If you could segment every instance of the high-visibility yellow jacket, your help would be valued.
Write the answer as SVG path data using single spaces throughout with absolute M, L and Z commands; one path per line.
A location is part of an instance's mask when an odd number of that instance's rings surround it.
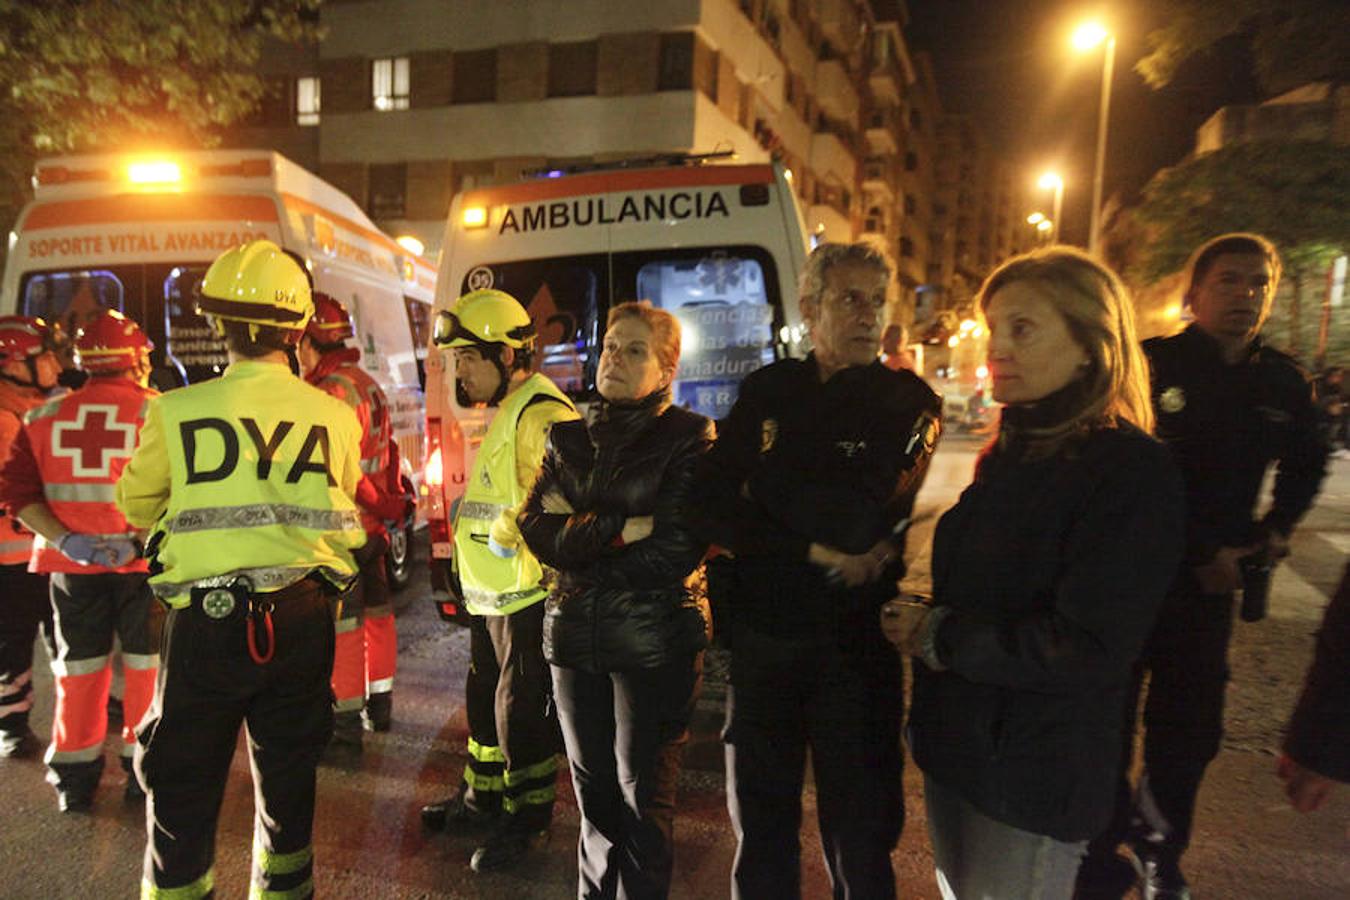
M 536 478 L 548 428 L 555 421 L 578 417 L 572 403 L 547 377 L 534 373 L 503 399 L 479 449 L 454 520 L 455 563 L 468 612 L 478 615 L 508 615 L 542 600 L 548 592 L 541 584 L 542 566 L 520 539 L 514 520 Z M 527 447 L 537 447 L 538 454 L 522 472 L 520 438 L 526 438 Z M 489 538 L 512 554 L 504 557 L 489 548 Z M 518 435 L 519 430 L 529 428 L 529 435 Z
M 221 378 L 166 393 L 150 401 L 139 446 L 117 482 L 116 505 L 134 527 L 152 530 L 150 541 L 162 570 L 149 579 L 156 593 L 172 606 L 186 606 L 193 585 L 220 585 L 245 575 L 261 593 L 281 589 L 314 572 L 341 586 L 358 571 L 351 552 L 367 540 L 353 497 L 360 478 L 360 425 L 350 407 L 292 375 L 284 364 L 258 361 L 232 362 Z

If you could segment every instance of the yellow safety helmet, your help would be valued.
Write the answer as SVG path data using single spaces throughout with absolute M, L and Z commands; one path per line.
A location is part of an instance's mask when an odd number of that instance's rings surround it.
M 311 317 L 314 309 L 308 277 L 298 263 L 273 242 L 262 238 L 222 253 L 208 269 L 201 284 L 198 308 L 200 312 L 214 318 L 270 327 L 299 334 Z
M 514 297 L 500 290 L 486 289 L 471 292 L 460 297 L 450 310 L 443 310 L 438 314 L 433 331 L 433 341 L 437 346 L 454 348 L 499 344 L 520 350 L 533 351 L 537 333 L 527 311 Z

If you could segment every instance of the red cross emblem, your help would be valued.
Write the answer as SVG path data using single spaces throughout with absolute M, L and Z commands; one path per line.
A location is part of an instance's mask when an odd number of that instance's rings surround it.
M 73 475 L 79 477 L 109 477 L 113 458 L 130 458 L 135 446 L 137 428 L 135 424 L 119 422 L 117 418 L 118 409 L 115 405 L 90 404 L 80 406 L 75 420 L 58 422 L 52 426 L 53 456 L 71 459 Z

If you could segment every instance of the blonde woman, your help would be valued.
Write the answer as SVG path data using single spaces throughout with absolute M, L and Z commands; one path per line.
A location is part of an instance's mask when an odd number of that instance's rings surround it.
M 1123 707 L 1132 668 L 1180 559 L 1184 499 L 1180 477 L 1165 447 L 1153 439 L 1147 367 L 1136 340 L 1128 295 L 1115 275 L 1089 256 L 1068 248 L 1052 247 L 1012 259 L 989 277 L 977 299 L 990 331 L 988 358 L 995 400 L 1004 405 L 999 430 L 978 463 L 975 479 L 936 527 L 933 554 L 933 606 L 894 601 L 883 610 L 883 628 L 901 650 L 919 657 L 910 722 L 912 752 L 925 774 L 925 797 L 939 885 L 945 898 L 1069 898 L 1087 841 L 1107 823 L 1113 804 Z

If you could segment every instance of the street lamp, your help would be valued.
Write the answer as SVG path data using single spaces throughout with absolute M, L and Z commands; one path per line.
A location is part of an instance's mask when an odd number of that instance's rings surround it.
M 1057 173 L 1047 172 L 1038 180 L 1038 185 L 1042 190 L 1054 189 L 1053 202 L 1053 213 L 1051 219 L 1053 223 L 1053 232 L 1051 238 L 1052 243 L 1059 243 L 1064 184 L 1064 180 Z
M 1116 45 L 1116 38 L 1099 22 L 1089 22 L 1080 26 L 1073 34 L 1072 43 L 1077 50 L 1085 52 L 1093 49 L 1104 42 L 1105 46 L 1094 172 L 1089 241 L 1089 252 L 1097 253 L 1100 246 L 1101 213 L 1104 161 L 1107 136 L 1112 78 Z

